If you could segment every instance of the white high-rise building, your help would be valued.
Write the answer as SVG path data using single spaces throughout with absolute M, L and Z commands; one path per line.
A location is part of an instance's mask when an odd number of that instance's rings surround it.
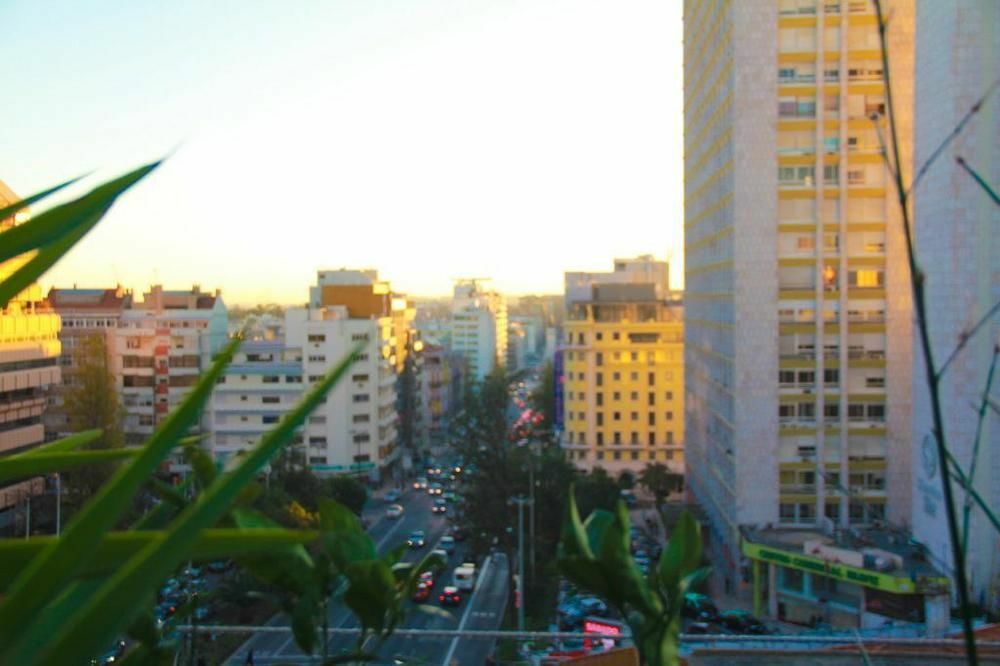
M 879 136 L 887 128 L 885 88 L 876 17 L 868 0 L 778 0 L 768 1 L 686 0 L 684 9 L 685 89 L 685 389 L 687 487 L 708 516 L 709 554 L 732 588 L 748 561 L 740 530 L 755 526 L 823 533 L 839 528 L 907 522 L 910 514 L 912 307 L 902 230 L 895 195 L 880 153 Z M 888 1 L 897 130 L 902 142 L 903 169 L 910 174 L 913 96 L 913 0 Z
M 1000 100 L 995 92 L 927 172 L 916 189 L 913 210 L 919 264 L 925 275 L 929 325 L 935 362 L 940 368 L 957 344 L 1000 298 L 1000 208 L 954 159 L 960 156 L 995 188 L 1000 184 Z M 994 0 L 964 0 L 960 2 L 917 0 L 914 164 L 923 164 L 972 107 L 1000 77 L 1000 5 Z M 932 562 L 951 573 L 952 559 L 941 480 L 942 470 L 931 435 L 932 419 L 921 346 L 915 340 L 913 380 L 913 534 L 927 547 Z M 982 400 L 1000 331 L 1000 316 L 995 315 L 967 344 L 943 374 L 940 392 L 947 444 L 961 468 L 970 474 Z M 967 572 L 973 600 L 995 610 L 1000 609 L 1000 537 L 977 506 L 970 513 Z M 983 418 L 974 477 L 975 487 L 989 506 L 1000 507 L 1000 417 L 988 407 Z M 953 481 L 956 509 L 961 524 L 966 494 Z M 991 393 L 997 396 L 1000 377 L 998 368 Z
M 501 293 L 481 289 L 477 278 L 459 280 L 454 289 L 451 319 L 451 349 L 466 359 L 469 381 L 481 381 L 499 364 L 504 364 L 507 358 L 508 322 L 506 299 Z
M 379 281 L 375 271 L 340 270 L 319 272 L 317 285 L 312 287 L 309 307 L 286 310 L 286 346 L 300 350 L 305 389 L 320 380 L 358 344 L 364 345 L 344 379 L 329 394 L 324 402 L 310 417 L 302 434 L 309 467 L 318 474 L 361 474 L 375 480 L 386 474 L 392 474 L 400 452 L 396 445 L 396 382 L 401 343 L 406 333 L 398 329 L 404 317 L 395 315 L 406 311 L 406 303 L 393 298 L 387 282 Z

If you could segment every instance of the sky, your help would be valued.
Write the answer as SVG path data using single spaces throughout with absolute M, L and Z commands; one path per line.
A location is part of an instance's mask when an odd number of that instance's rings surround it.
M 0 178 L 23 197 L 69 177 L 92 173 L 77 190 L 167 155 L 161 168 L 121 198 L 105 219 L 42 280 L 43 286 L 147 286 L 221 288 L 228 303 L 304 302 L 318 269 L 374 267 L 397 290 L 423 297 L 449 293 L 455 277 L 490 277 L 494 288 L 512 294 L 561 292 L 564 270 L 610 270 L 613 257 L 651 254 L 670 260 L 673 286 L 683 282 L 682 27 L 680 0 L 223 0 L 203 1 L 3 0 L 0 10 L 6 103 L 0 106 Z

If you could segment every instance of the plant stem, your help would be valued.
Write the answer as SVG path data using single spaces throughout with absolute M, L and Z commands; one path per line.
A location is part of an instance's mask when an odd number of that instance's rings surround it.
M 974 442 L 963 511 L 963 527 L 962 531 L 963 541 L 963 552 L 968 552 L 968 547 L 972 502 L 970 490 L 974 483 L 983 426 L 988 406 L 988 397 L 992 386 L 998 355 L 1000 348 L 995 347 L 990 367 L 988 372 L 986 386 L 979 410 L 976 432 Z
M 905 236 L 917 326 L 920 333 L 932 411 L 933 426 L 941 472 L 943 492 L 961 613 L 968 662 L 973 665 L 978 664 L 978 659 L 969 604 L 964 554 L 960 538 L 951 482 L 951 477 L 948 473 L 948 452 L 939 395 L 939 376 L 936 372 L 926 315 L 925 277 L 916 262 L 909 211 L 907 191 L 904 187 L 892 92 L 885 21 L 881 0 L 873 0 L 876 10 L 886 91 L 886 99 L 895 173 L 895 182 Z

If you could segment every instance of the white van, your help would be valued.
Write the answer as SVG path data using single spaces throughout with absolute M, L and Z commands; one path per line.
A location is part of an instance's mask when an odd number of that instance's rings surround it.
M 471 591 L 475 588 L 476 574 L 475 565 L 465 564 L 455 568 L 453 578 L 454 586 L 463 591 Z

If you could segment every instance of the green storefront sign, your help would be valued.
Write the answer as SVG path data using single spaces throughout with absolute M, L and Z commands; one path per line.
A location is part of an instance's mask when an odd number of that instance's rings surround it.
M 901 576 L 872 571 L 838 563 L 834 563 L 815 557 L 767 547 L 744 540 L 742 544 L 742 552 L 750 559 L 808 572 L 870 588 L 901 594 L 913 594 L 932 586 L 942 586 L 947 589 L 948 579 L 939 577 L 919 577 L 915 580 L 907 576 Z
M 368 471 L 375 468 L 374 462 L 364 462 L 362 463 L 353 463 L 349 465 L 312 464 L 309 466 L 313 471 L 320 472 L 359 472 Z

